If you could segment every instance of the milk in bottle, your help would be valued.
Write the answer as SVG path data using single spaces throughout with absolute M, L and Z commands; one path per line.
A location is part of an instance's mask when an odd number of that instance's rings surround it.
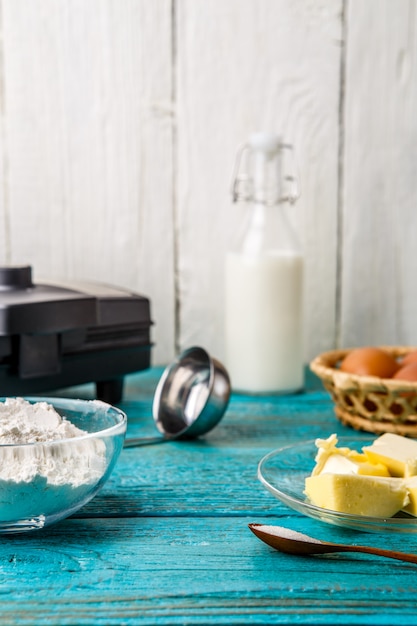
M 249 177 L 241 178 L 237 175 L 234 188 L 237 199 L 249 202 L 247 220 L 243 238 L 226 256 L 225 277 L 225 358 L 233 389 L 248 393 L 287 393 L 299 391 L 303 385 L 303 304 L 302 300 L 303 284 L 303 255 L 290 222 L 287 217 L 285 204 L 295 199 L 295 193 L 284 196 L 281 181 L 281 154 L 286 147 L 277 136 L 264 133 L 256 133 L 250 137 L 245 149 L 248 157 Z

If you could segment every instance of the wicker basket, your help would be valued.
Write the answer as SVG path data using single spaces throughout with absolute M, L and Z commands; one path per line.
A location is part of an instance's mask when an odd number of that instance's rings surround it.
M 351 351 L 346 349 L 323 353 L 316 357 L 310 364 L 310 368 L 321 380 L 335 403 L 335 414 L 341 422 L 356 429 L 379 434 L 390 432 L 412 437 L 417 437 L 417 383 L 369 376 L 359 376 L 343 372 L 338 369 L 338 364 Z M 401 358 L 411 351 L 417 350 L 417 347 L 387 347 L 381 347 L 396 358 Z

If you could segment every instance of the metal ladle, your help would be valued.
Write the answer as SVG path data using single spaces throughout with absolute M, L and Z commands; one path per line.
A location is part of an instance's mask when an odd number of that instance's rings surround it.
M 220 420 L 225 412 L 230 398 L 231 390 L 230 380 L 226 370 L 220 362 L 213 358 L 202 347 L 192 347 L 181 353 L 165 370 L 158 384 L 154 395 L 152 412 L 155 425 L 163 436 L 140 438 L 129 438 L 125 440 L 124 447 L 134 447 L 159 443 L 180 439 L 193 438 L 205 434 L 214 428 Z

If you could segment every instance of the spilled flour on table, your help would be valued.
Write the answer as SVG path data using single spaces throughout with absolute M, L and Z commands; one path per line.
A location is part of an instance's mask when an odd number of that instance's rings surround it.
M 32 404 L 21 398 L 9 398 L 0 404 L 0 521 L 12 521 L 42 515 L 50 515 L 58 511 L 71 507 L 75 500 L 79 500 L 104 473 L 106 465 L 106 449 L 103 441 L 97 439 L 87 438 L 72 443 L 71 438 L 85 436 L 86 432 L 78 428 L 67 419 L 60 416 L 52 406 L 44 402 Z

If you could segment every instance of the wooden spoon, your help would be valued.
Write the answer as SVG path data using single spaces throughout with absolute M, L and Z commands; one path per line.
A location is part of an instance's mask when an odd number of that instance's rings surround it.
M 304 555 L 323 554 L 337 552 L 355 552 L 366 553 L 413 563 L 417 563 L 417 555 L 373 547 L 356 545 L 348 545 L 318 540 L 309 536 L 289 529 L 284 527 L 251 523 L 248 525 L 250 529 L 257 537 L 270 546 L 284 553 L 299 555 Z

